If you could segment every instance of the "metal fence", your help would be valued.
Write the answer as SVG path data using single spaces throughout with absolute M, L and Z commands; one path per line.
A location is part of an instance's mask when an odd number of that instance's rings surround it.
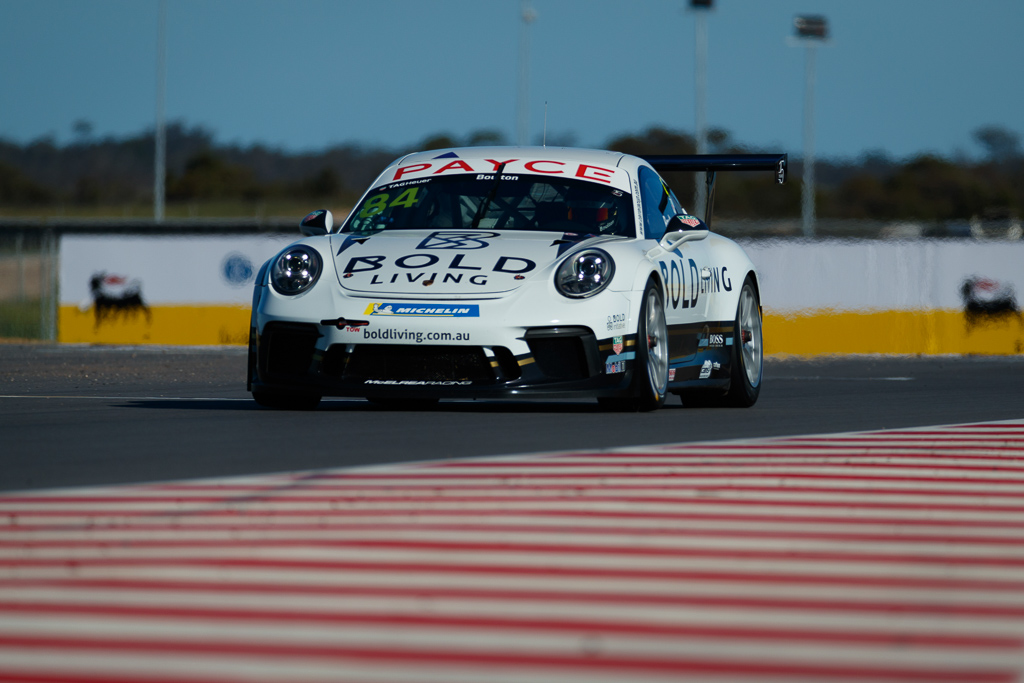
M 56 340 L 56 317 L 58 297 L 57 267 L 58 249 L 58 234 L 52 229 L 36 229 L 32 230 L 0 231 L 0 336 L 8 338 L 18 338 Z
M 297 223 L 292 219 L 242 220 L 180 220 L 157 223 L 147 220 L 128 219 L 70 220 L 53 219 L 43 220 L 7 220 L 0 221 L 0 338 L 55 341 L 57 337 L 57 317 L 60 298 L 59 283 L 59 241 L 62 234 L 162 234 L 199 235 L 271 233 L 293 233 L 298 238 Z

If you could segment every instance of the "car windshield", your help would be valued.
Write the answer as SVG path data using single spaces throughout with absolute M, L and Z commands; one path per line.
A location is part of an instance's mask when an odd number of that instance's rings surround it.
M 347 233 L 370 234 L 385 230 L 430 230 L 442 228 L 536 231 L 635 237 L 631 196 L 623 191 L 583 180 L 559 179 L 523 174 L 509 174 L 498 177 L 493 174 L 461 174 L 396 182 L 374 188 L 350 214 L 341 231 Z

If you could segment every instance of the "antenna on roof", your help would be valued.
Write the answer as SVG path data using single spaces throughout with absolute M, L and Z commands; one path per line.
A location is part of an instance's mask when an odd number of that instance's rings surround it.
M 542 140 L 542 146 L 546 148 L 546 134 L 547 112 L 548 104 L 545 100 L 544 117 L 543 131 Z

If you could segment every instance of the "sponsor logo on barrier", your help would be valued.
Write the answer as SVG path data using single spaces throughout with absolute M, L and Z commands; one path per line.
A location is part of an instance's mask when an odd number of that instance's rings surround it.
M 224 257 L 221 266 L 221 272 L 222 276 L 227 283 L 234 287 L 241 287 L 252 282 L 255 270 L 253 263 L 249 258 L 238 252 L 233 252 Z
M 479 317 L 479 305 L 420 304 L 392 302 L 370 303 L 363 314 L 374 316 L 401 316 L 424 317 Z
M 134 318 L 140 313 L 144 315 L 148 326 L 151 322 L 151 311 L 141 296 L 142 283 L 140 279 L 102 272 L 93 273 L 89 280 L 90 296 L 91 300 L 85 300 L 79 306 L 79 310 L 86 312 L 91 305 L 94 311 L 94 329 L 98 329 L 103 324 L 108 322 L 127 321 Z

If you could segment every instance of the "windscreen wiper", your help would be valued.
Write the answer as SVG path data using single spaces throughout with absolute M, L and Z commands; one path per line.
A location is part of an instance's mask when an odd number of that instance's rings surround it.
M 486 213 L 497 192 L 498 186 L 501 179 L 501 175 L 506 164 L 503 162 L 497 167 L 494 182 L 488 194 L 478 208 L 473 218 L 471 229 L 477 230 L 480 222 Z

